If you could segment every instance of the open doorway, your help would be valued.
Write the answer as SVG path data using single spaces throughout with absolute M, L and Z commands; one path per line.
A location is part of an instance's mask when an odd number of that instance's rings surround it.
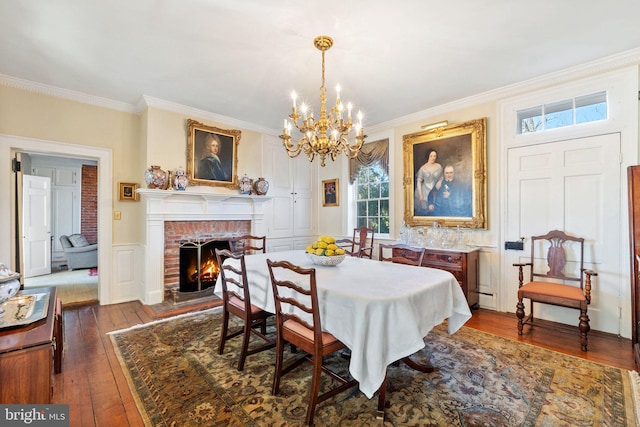
M 100 304 L 110 304 L 112 296 L 110 287 L 112 266 L 112 232 L 111 213 L 113 200 L 112 167 L 112 149 L 97 147 L 0 134 L 0 164 L 11 165 L 16 154 L 25 152 L 35 154 L 94 160 L 97 164 L 97 180 L 98 184 L 97 197 L 99 204 L 95 209 L 97 211 L 98 261 L 100 268 L 100 273 L 98 277 L 98 297 Z M 0 205 L 0 217 L 7 220 L 0 221 L 0 235 L 17 237 L 16 232 L 18 225 L 17 199 L 15 182 L 17 177 L 10 167 L 0 169 L 5 173 L 4 179 L 11 185 L 0 186 L 0 199 L 12 202 Z M 21 257 L 20 249 L 15 238 L 0 239 L 0 261 L 10 265 L 14 271 L 20 271 Z
M 19 153 L 20 168 L 23 183 L 22 214 L 18 219 L 22 218 L 22 242 L 23 276 L 25 288 L 45 286 L 58 286 L 58 293 L 64 305 L 94 303 L 98 301 L 98 262 L 97 251 L 98 229 L 97 217 L 98 165 L 96 160 L 27 153 Z M 39 200 L 45 198 L 39 194 L 44 185 L 37 186 L 29 183 L 41 181 L 47 185 L 47 203 L 38 203 L 34 207 L 29 199 Z M 48 253 L 42 254 L 45 244 L 36 244 L 32 242 L 45 242 Z M 36 195 L 32 195 L 32 187 L 36 187 Z M 35 221 L 36 226 L 31 226 L 30 221 Z

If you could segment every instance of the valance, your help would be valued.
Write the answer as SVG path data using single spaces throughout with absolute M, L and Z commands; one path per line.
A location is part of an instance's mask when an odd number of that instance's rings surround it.
M 362 146 L 356 158 L 349 160 L 349 174 L 350 182 L 353 183 L 358 175 L 360 168 L 371 166 L 378 163 L 388 176 L 389 172 L 389 152 L 389 140 L 387 139 L 377 141 L 365 144 Z

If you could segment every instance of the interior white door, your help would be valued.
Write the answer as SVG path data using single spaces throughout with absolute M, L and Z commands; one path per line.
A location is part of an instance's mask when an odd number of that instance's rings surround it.
M 563 230 L 569 234 L 585 238 L 585 267 L 596 271 L 589 314 L 592 329 L 619 334 L 623 322 L 630 323 L 629 317 L 623 319 L 622 313 L 630 313 L 628 302 L 622 297 L 622 278 L 629 272 L 623 272 L 620 256 L 620 237 L 622 230 L 620 222 L 621 196 L 621 151 L 620 134 L 612 134 L 513 148 L 508 150 L 507 207 L 506 240 L 511 241 L 542 234 L 554 229 Z M 505 250 L 505 279 L 504 283 L 505 309 L 514 313 L 517 300 L 518 272 L 512 263 L 525 262 L 530 258 L 530 240 L 525 239 L 524 251 Z M 578 315 L 576 311 L 547 305 L 536 305 L 534 309 L 537 317 L 573 325 L 577 324 Z
M 269 238 L 287 238 L 312 235 L 314 228 L 313 203 L 313 166 L 303 158 L 290 159 L 280 143 L 273 142 L 266 140 L 263 145 L 263 165 L 265 175 L 269 177 L 270 185 L 268 194 L 271 198 L 271 208 Z
M 23 207 L 22 211 L 23 235 L 24 277 L 27 278 L 51 273 L 51 179 L 47 177 L 41 177 L 29 175 L 23 175 Z
M 269 238 L 288 238 L 293 236 L 293 229 L 294 223 L 293 214 L 294 192 L 292 184 L 293 180 L 293 173 L 291 169 L 291 162 L 282 146 L 265 140 L 263 151 L 264 172 L 269 178 L 270 185 L 268 194 L 271 198 L 270 206 L 269 229 Z

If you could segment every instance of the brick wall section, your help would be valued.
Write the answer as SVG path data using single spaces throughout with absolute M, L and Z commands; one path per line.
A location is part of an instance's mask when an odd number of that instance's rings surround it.
M 86 237 L 87 241 L 91 244 L 97 243 L 98 237 L 98 223 L 97 219 L 98 197 L 98 170 L 97 166 L 87 165 L 82 165 L 81 190 L 81 233 Z
M 179 248 L 180 242 L 193 241 L 204 241 L 214 239 L 222 239 L 245 234 L 249 234 L 251 230 L 251 222 L 248 220 L 240 220 L 236 221 L 164 221 L 164 281 L 165 299 L 172 299 L 172 289 L 179 289 Z

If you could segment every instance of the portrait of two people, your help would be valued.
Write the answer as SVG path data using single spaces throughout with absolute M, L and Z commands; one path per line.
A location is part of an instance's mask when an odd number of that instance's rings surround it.
M 446 157 L 440 158 L 439 151 L 447 151 L 443 149 L 439 150 L 433 147 L 414 147 L 415 152 L 423 155 L 413 158 L 424 163 L 415 170 L 414 216 L 454 217 L 471 217 L 473 199 L 470 149 L 467 157 L 459 149 L 449 153 Z

